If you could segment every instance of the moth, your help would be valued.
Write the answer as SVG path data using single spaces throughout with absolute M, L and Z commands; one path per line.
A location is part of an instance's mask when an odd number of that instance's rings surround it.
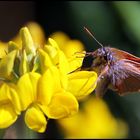
M 84 27 L 86 31 L 90 34 L 101 47 L 98 49 L 92 52 L 86 52 L 86 56 L 91 56 L 93 59 L 91 66 L 87 69 L 91 70 L 96 71 L 98 75 L 97 84 L 95 91 L 95 93 L 98 97 L 102 97 L 108 89 L 110 89 L 114 91 L 120 95 L 120 96 L 125 95 L 129 93 L 140 92 L 140 58 L 133 55 L 125 51 L 114 48 L 108 46 L 104 46 L 99 42 L 96 39 L 93 35 L 88 29 Z

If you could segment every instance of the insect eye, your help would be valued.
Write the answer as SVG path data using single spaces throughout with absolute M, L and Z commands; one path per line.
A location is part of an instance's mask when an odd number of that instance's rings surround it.
M 110 60 L 112 60 L 112 56 L 109 52 L 107 55 L 107 59 Z
M 83 61 L 82 68 L 86 68 L 91 67 L 92 64 L 94 59 L 96 59 L 96 57 L 93 58 L 92 56 L 87 56 L 89 57 L 85 57 Z

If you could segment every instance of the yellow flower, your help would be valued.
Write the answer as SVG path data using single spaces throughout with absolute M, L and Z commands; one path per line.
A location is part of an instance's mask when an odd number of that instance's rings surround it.
M 78 63 L 80 61 L 82 62 L 78 64 L 80 65 L 77 65 L 77 63 L 73 63 L 73 61 L 76 61 L 76 56 L 74 55 L 70 57 L 74 59 L 70 61 L 69 60 L 64 53 L 58 46 L 56 42 L 53 41 L 55 40 L 49 39 L 51 46 L 55 49 L 47 49 L 47 47 L 46 45 L 45 51 L 47 51 L 50 56 L 50 58 L 57 60 L 57 62 L 51 61 L 51 63 L 54 63 L 57 67 L 58 65 L 61 74 L 62 82 L 62 83 L 67 82 L 67 84 L 65 83 L 66 86 L 63 87 L 73 94 L 78 98 L 82 98 L 80 97 L 87 95 L 92 92 L 95 88 L 96 86 L 97 74 L 93 71 L 78 71 L 72 72 L 75 70 L 80 67 L 81 67 L 83 59 L 84 58 L 77 58 Z M 72 62 L 73 66 L 73 68 L 70 67 Z M 52 51 L 56 52 L 53 55 Z M 54 58 L 57 57 L 57 59 Z M 45 68 L 45 66 L 42 67 Z M 57 49 L 57 53 L 56 51 Z M 65 80 L 64 78 L 65 76 Z M 74 68 L 76 69 L 73 69 Z
M 41 105 L 42 103 L 42 106 L 41 106 L 46 115 L 50 118 L 56 119 L 69 116 L 78 111 L 78 103 L 75 97 L 70 93 L 65 90 L 64 89 L 62 85 L 61 86 L 60 75 L 59 70 L 54 66 L 52 66 L 46 71 L 40 79 L 39 84 L 38 100 Z
M 37 93 L 38 81 L 41 76 L 40 74 L 34 72 L 30 72 L 23 75 L 19 80 L 17 84 L 17 90 L 18 96 L 20 100 L 20 104 L 21 108 L 22 111 L 26 110 L 25 117 L 25 121 L 28 127 L 40 133 L 45 131 L 46 127 L 47 121 L 45 117 L 38 104 L 37 100 L 38 96 Z
M 114 118 L 105 102 L 101 99 L 95 97 L 91 97 L 91 98 L 84 102 L 81 109 L 78 113 L 71 117 L 67 118 L 61 119 L 57 121 L 60 126 L 61 130 L 64 130 L 61 132 L 64 132 L 65 138 L 88 138 L 111 138 L 126 138 L 128 134 L 128 127 L 126 123 L 120 119 L 118 119 Z
M 49 43 L 41 47 L 38 44 L 37 46 L 34 38 L 27 27 L 23 27 L 20 31 L 20 35 L 21 39 L 20 44 L 17 40 L 16 42 L 10 41 L 8 44 L 8 51 L 6 55 L 1 58 L 0 65 L 0 77 L 3 83 L 0 89 L 2 93 L 0 93 L 2 97 L 0 103 L 2 108 L 3 116 L 8 115 L 6 122 L 1 117 L 0 124 L 2 129 L 9 126 L 15 122 L 20 112 L 25 111 L 25 122 L 29 128 L 41 133 L 45 131 L 49 119 L 58 119 L 70 116 L 78 112 L 79 105 L 77 100 L 88 95 L 95 89 L 96 85 L 97 75 L 95 72 L 81 71 L 78 70 L 81 66 L 84 57 L 80 58 L 77 57 L 76 52 L 83 51 L 83 45 L 78 41 L 73 40 L 69 40 L 68 46 L 65 50 L 60 47 L 56 42 L 56 41 L 50 38 L 48 39 Z M 37 28 L 36 27 L 35 23 L 33 28 Z M 10 84 L 6 85 L 8 81 Z M 69 54 L 66 52 L 70 52 Z M 40 39 L 37 42 L 36 38 L 37 43 Z
M 45 34 L 43 30 L 40 25 L 35 22 L 29 22 L 25 24 L 25 27 L 27 27 L 34 41 L 34 45 L 37 47 L 43 47 L 46 40 L 45 39 Z M 20 37 L 20 33 L 19 33 L 13 38 L 11 38 L 12 41 L 7 42 L 9 43 L 1 41 L 0 42 L 0 58 L 2 58 L 10 51 L 14 49 L 21 48 L 22 44 L 22 41 Z
M 97 74 L 94 72 L 83 71 L 79 71 L 79 72 L 72 73 L 68 75 L 68 91 L 72 92 L 77 99 L 80 99 L 86 96 L 92 92 L 95 88 L 96 86 Z
M 25 117 L 25 122 L 29 128 L 36 131 L 41 133 L 45 131 L 47 125 L 47 121 L 42 111 L 43 110 L 40 110 L 39 106 L 35 105 L 32 105 L 31 108 L 30 106 L 26 112 Z
M 70 39 L 65 33 L 61 32 L 57 32 L 53 33 L 51 36 L 50 34 L 50 38 L 54 39 L 58 45 L 59 47 L 64 53 L 68 60 L 70 69 L 72 70 L 70 71 L 73 71 L 78 68 L 81 67 L 83 60 L 84 56 L 82 57 L 76 57 L 78 56 L 74 54 L 78 52 L 83 52 L 84 50 L 84 45 L 79 40 L 75 39 Z
M 34 99 L 34 104 L 38 105 L 37 106 L 48 118 L 53 119 L 59 119 L 65 117 L 71 116 L 72 115 L 78 111 L 78 102 L 76 99 L 76 97 L 73 92 L 75 89 L 72 88 L 72 84 L 74 86 L 74 82 L 69 82 L 67 81 L 77 80 L 78 85 L 80 89 L 76 88 L 78 93 L 81 89 L 84 92 L 79 92 L 80 96 L 84 96 L 89 93 L 88 91 L 95 88 L 95 86 L 91 87 L 95 81 L 97 77 L 96 73 L 92 72 L 86 72 L 80 73 L 82 72 L 76 72 L 79 73 L 75 76 L 70 76 L 74 73 L 68 73 L 70 72 L 69 65 L 68 61 L 65 55 L 59 48 L 57 44 L 54 40 L 50 39 L 49 39 L 52 49 L 50 49 L 44 48 L 47 50 L 38 49 L 42 76 L 39 79 L 38 84 L 37 97 L 35 101 Z M 30 123 L 31 120 L 33 118 L 28 116 L 30 119 L 25 118 L 27 124 L 31 129 L 37 128 L 37 122 L 36 123 Z M 26 104 L 27 105 L 25 108 L 31 103 L 33 102 L 32 97 L 30 101 L 31 102 L 24 103 L 24 105 Z M 28 88 L 23 87 L 24 84 L 19 83 L 21 84 L 18 85 L 22 85 L 21 87 L 23 90 Z M 53 61 L 53 57 L 54 59 L 56 54 L 57 58 L 57 62 Z M 24 102 L 25 101 L 24 94 L 21 93 L 23 92 L 19 92 L 24 96 L 22 98 Z M 45 128 L 46 127 L 40 129 L 44 132 Z M 82 82 L 78 81 L 79 79 L 81 80 L 82 78 Z M 39 127 L 40 125 L 40 120 L 38 123 Z M 46 120 L 44 124 L 43 127 L 46 123 L 47 125 Z M 71 86 L 70 90 L 68 87 Z M 54 50 L 54 53 L 51 51 Z M 69 78 L 69 77 L 73 77 L 74 78 Z M 29 80 L 25 80 L 23 81 L 27 81 Z M 38 131 L 39 133 L 38 129 L 35 130 Z M 27 117 L 26 114 L 25 117 Z M 75 93 L 76 95 L 76 90 Z
M 72 57 L 72 56 L 75 52 L 84 51 L 84 46 L 79 40 L 75 39 L 70 39 L 65 33 L 61 32 L 57 32 L 53 33 L 51 36 L 50 34 L 50 38 L 54 39 L 62 51 L 65 53 L 66 57 Z
M 34 42 L 34 45 L 37 47 L 43 47 L 45 42 L 45 34 L 41 26 L 35 22 L 29 22 L 25 24 L 25 27 L 27 27 L 31 35 Z M 22 43 L 20 36 L 20 33 L 18 33 L 15 37 L 11 39 L 11 40 L 19 45 L 20 48 Z
M 18 115 L 19 115 L 21 110 L 20 109 L 20 102 L 15 89 L 13 84 L 11 84 L 1 83 L 0 88 L 0 128 L 6 128 L 13 124 L 17 119 Z

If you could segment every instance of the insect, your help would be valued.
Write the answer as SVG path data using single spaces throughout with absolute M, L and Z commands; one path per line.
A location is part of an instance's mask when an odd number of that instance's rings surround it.
M 98 97 L 102 97 L 108 89 L 110 89 L 117 92 L 120 96 L 125 95 L 129 93 L 140 92 L 140 58 L 133 55 L 125 51 L 110 47 L 103 46 L 100 42 L 98 42 L 91 32 L 86 28 L 84 27 L 86 31 L 90 34 L 101 47 L 101 48 L 98 49 L 92 52 L 86 52 L 86 56 L 91 56 L 93 59 L 91 66 L 87 69 L 96 71 L 98 75 L 97 84 L 95 91 L 95 93 Z

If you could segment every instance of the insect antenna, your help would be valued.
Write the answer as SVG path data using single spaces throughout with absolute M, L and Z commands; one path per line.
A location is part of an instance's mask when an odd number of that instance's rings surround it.
M 93 35 L 86 27 L 84 27 L 85 31 L 98 43 L 103 49 L 104 47 Z

